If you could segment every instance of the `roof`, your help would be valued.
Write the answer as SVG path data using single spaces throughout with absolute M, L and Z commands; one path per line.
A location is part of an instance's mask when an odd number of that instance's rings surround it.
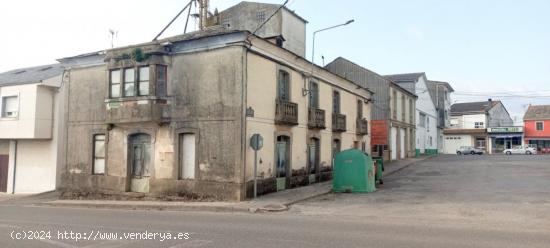
M 459 103 L 453 104 L 451 107 L 451 115 L 468 114 L 483 114 L 485 113 L 498 104 L 502 102 L 499 101 L 485 101 L 481 102 L 477 102 Z
M 454 88 L 452 88 L 452 86 L 447 82 L 439 81 L 429 80 L 429 82 L 432 82 L 440 85 L 444 85 L 450 92 L 455 92 Z
M 336 72 L 338 70 L 333 70 L 333 67 L 337 64 L 343 64 L 355 67 L 358 70 L 364 72 L 364 73 L 373 75 L 387 81 L 389 83 L 397 88 L 401 89 L 406 93 L 415 97 L 417 97 L 415 94 L 411 92 L 397 84 L 391 81 L 377 73 L 364 67 L 357 64 L 347 59 L 342 57 L 339 57 L 334 60 L 326 65 L 324 68 L 336 74 L 349 80 L 355 84 L 364 87 L 366 87 L 359 82 L 356 82 L 352 80 L 347 78 L 346 75 L 340 75 L 340 73 Z
M 45 80 L 62 74 L 64 70 L 64 66 L 59 63 L 54 64 L 44 65 L 39 66 L 24 68 L 17 69 L 5 72 L 0 74 L 0 86 L 15 85 L 28 84 L 39 83 Z
M 416 82 L 420 77 L 425 76 L 425 73 L 423 72 L 418 72 L 416 73 L 409 73 L 401 74 L 385 75 L 384 77 L 392 81 L 397 83 L 402 82 Z
M 530 105 L 527 110 L 525 114 L 523 119 L 526 120 L 535 120 L 550 119 L 550 105 Z

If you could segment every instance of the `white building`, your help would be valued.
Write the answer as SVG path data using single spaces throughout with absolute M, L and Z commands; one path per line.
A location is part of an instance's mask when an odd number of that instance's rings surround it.
M 452 102 L 451 98 L 451 94 L 454 90 L 449 83 L 445 82 L 438 81 L 434 81 L 430 80 L 427 83 L 430 94 L 433 102 L 434 102 L 438 116 L 437 132 L 438 142 L 438 153 L 443 152 L 444 148 L 444 135 L 443 133 L 445 129 L 450 127 L 450 113 Z
M 409 73 L 407 74 L 386 75 L 385 77 L 418 96 L 416 103 L 416 155 L 427 154 L 438 154 L 437 117 L 437 111 L 428 89 L 427 83 L 428 81 L 425 73 Z
M 50 191 L 55 189 L 58 182 L 57 170 L 61 165 L 61 157 L 64 123 L 63 119 L 64 99 L 64 89 L 62 81 L 64 68 L 59 64 L 41 66 L 14 70 L 0 74 L 0 105 L 1 109 L 0 124 L 0 192 L 15 193 L 33 193 Z
M 515 130 L 509 133 L 508 129 L 501 130 L 497 129 L 493 130 L 493 128 L 506 127 L 513 127 L 513 121 L 501 101 L 494 101 L 490 100 L 482 102 L 459 103 L 451 105 L 450 127 L 444 130 L 444 154 L 455 154 L 457 149 L 462 146 L 470 146 L 486 150 L 487 153 L 498 153 L 505 149 L 515 145 L 521 145 L 523 135 L 521 130 Z M 488 127 L 490 132 L 488 134 Z

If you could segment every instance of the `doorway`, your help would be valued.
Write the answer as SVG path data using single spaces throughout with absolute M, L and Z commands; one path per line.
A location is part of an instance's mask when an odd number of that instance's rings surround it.
M 276 172 L 275 170 L 277 185 L 277 191 L 284 190 L 288 187 L 290 174 L 289 172 L 291 167 L 290 166 L 291 161 L 290 156 L 290 137 L 282 135 L 277 137 L 276 146 Z
M 8 172 L 9 160 L 9 156 L 7 155 L 0 155 L 0 192 L 7 192 Z
M 319 182 L 320 180 L 320 172 L 319 163 L 320 157 L 319 159 L 320 151 L 320 143 L 318 138 L 311 138 L 308 145 L 308 169 L 309 183 L 313 183 L 316 182 L 317 175 L 319 175 Z
M 132 135 L 129 137 L 128 158 L 128 169 L 130 177 L 130 183 L 129 191 L 134 192 L 149 193 L 149 179 L 151 175 L 150 160 L 151 162 L 151 135 L 141 133 Z

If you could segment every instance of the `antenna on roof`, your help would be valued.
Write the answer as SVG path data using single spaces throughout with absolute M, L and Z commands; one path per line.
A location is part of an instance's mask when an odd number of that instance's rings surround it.
M 154 41 L 156 41 L 164 32 L 183 12 L 188 8 L 191 8 L 191 4 L 197 0 L 190 0 L 188 4 L 172 19 L 162 30 L 153 40 Z M 186 32 L 186 27 L 185 30 Z M 186 25 L 187 27 L 187 24 Z
M 256 34 L 256 32 L 262 28 L 269 20 L 283 8 L 285 7 L 285 6 L 289 1 L 290 0 L 285 0 L 285 1 L 272 15 L 263 22 L 256 28 L 252 34 Z

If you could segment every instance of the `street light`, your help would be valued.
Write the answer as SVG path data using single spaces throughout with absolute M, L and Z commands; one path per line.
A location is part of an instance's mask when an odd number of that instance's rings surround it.
M 335 28 L 342 26 L 344 26 L 352 23 L 355 21 L 352 19 L 342 24 L 337 25 L 322 29 L 318 30 L 313 33 L 313 37 L 312 52 L 312 64 L 314 64 L 315 45 L 315 38 L 317 33 L 320 32 Z

